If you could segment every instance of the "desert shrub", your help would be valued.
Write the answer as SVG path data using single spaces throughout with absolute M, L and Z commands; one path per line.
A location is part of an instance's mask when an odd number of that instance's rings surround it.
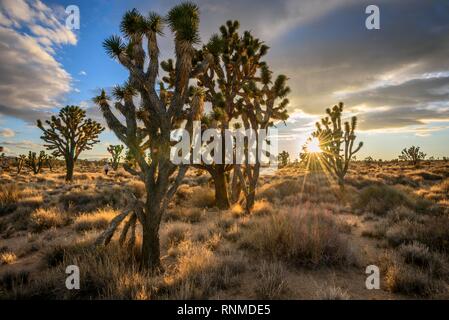
M 387 269 L 385 278 L 386 284 L 388 290 L 394 293 L 400 293 L 415 296 L 430 296 L 435 289 L 435 286 L 429 274 L 408 266 L 398 263 L 389 265 Z
M 439 183 L 432 186 L 429 191 L 430 191 L 426 196 L 426 197 L 436 201 L 440 200 L 449 199 L 449 179 L 446 178 L 446 179 Z
M 396 223 L 404 220 L 413 221 L 419 221 L 423 217 L 422 216 L 418 214 L 413 210 L 405 206 L 401 205 L 393 208 L 388 211 L 386 216 L 389 223 Z
M 0 191 L 0 215 L 8 214 L 9 213 L 13 211 L 17 208 L 17 202 L 19 201 L 20 193 L 19 189 L 18 188 L 15 184 L 11 183 L 8 183 L 1 186 Z
M 143 182 L 141 181 L 135 180 L 131 180 L 133 181 L 128 182 L 127 186 L 130 190 L 137 198 L 141 198 L 145 196 L 145 186 Z
M 79 241 L 79 242 L 64 244 L 56 244 L 46 248 L 43 255 L 43 259 L 46 263 L 48 267 L 55 267 L 59 265 L 63 262 L 66 257 L 67 259 L 72 256 L 80 255 L 90 248 L 91 244 L 86 241 Z
M 178 204 L 182 204 L 183 202 L 188 200 L 192 193 L 192 188 L 190 185 L 186 184 L 181 184 L 178 188 L 174 198 L 175 203 Z
M 421 177 L 425 180 L 434 181 L 442 180 L 444 178 L 440 175 L 425 171 L 416 171 L 412 173 L 414 174 L 412 175 Z
M 174 223 L 170 223 L 165 226 L 165 235 L 167 243 L 169 246 L 173 246 L 178 244 L 189 236 L 191 232 L 191 229 L 189 225 L 185 223 L 175 222 Z
M 300 192 L 301 188 L 301 184 L 298 180 L 290 179 L 286 179 L 284 180 L 278 181 L 271 184 L 267 184 L 261 187 L 258 192 L 256 196 L 257 199 L 265 199 L 271 202 L 275 202 L 276 200 L 281 199 Z
M 271 262 L 263 261 L 257 268 L 256 275 L 257 273 L 257 285 L 255 291 L 258 299 L 281 299 L 288 288 L 286 277 L 286 272 L 284 266 L 279 262 Z
M 189 199 L 190 204 L 195 207 L 200 208 L 210 208 L 214 206 L 215 201 L 215 197 L 214 192 L 211 188 L 205 187 L 193 187 L 193 189 Z
M 449 195 L 449 178 L 448 178 L 444 180 L 436 186 L 439 190 L 442 193 L 446 193 L 444 194 Z
M 362 236 L 371 238 L 380 239 L 384 238 L 388 229 L 388 225 L 384 222 L 380 222 L 373 225 L 373 227 L 369 229 L 363 230 L 361 234 Z
M 30 215 L 33 211 L 33 209 L 29 207 L 18 207 L 13 213 L 3 218 L 0 227 L 0 231 L 4 231 L 2 230 L 5 229 L 12 231 L 18 231 L 27 230 L 30 224 Z
M 208 248 L 204 245 L 188 241 L 183 241 L 178 246 L 178 252 L 176 265 L 174 271 L 170 276 L 166 277 L 165 292 L 167 293 L 161 298 L 178 299 L 204 299 L 209 297 L 221 289 L 224 289 L 237 283 L 236 279 L 240 273 L 245 270 L 245 265 L 241 257 L 218 257 Z
M 8 251 L 6 252 L 0 253 L 0 265 L 12 264 L 13 263 L 17 260 L 17 257 L 15 253 L 13 252 Z
M 222 215 L 219 220 L 215 223 L 216 225 L 219 229 L 220 230 L 225 233 L 228 231 L 235 222 L 234 218 L 232 216 L 226 215 Z
M 202 218 L 204 215 L 204 209 L 202 209 L 195 207 L 191 208 L 181 207 L 176 207 L 178 208 L 174 208 L 167 210 L 166 214 L 164 219 L 170 221 L 181 221 L 185 222 L 194 223 L 200 222 Z
M 412 242 L 414 243 L 401 245 L 399 248 L 399 254 L 403 259 L 405 263 L 409 264 L 414 265 L 428 271 L 433 275 L 437 277 L 443 277 L 448 274 L 448 270 L 447 265 L 443 257 L 439 254 L 435 252 L 430 251 L 428 247 L 418 242 Z
M 377 215 L 386 215 L 388 211 L 398 206 L 403 206 L 408 208 L 412 208 L 419 211 L 428 207 L 429 203 L 425 202 L 424 199 L 416 199 L 402 191 L 394 187 L 385 185 L 368 186 L 362 190 L 353 205 L 354 209 L 362 210 L 366 212 L 371 212 Z
M 230 211 L 233 217 L 239 217 L 245 214 L 245 212 L 243 208 L 240 204 L 237 203 L 232 205 Z
M 448 253 L 449 251 L 449 226 L 449 217 L 445 216 L 432 217 L 427 217 L 422 223 L 405 220 L 395 224 L 387 230 L 386 236 L 390 245 L 394 246 L 398 246 L 404 243 L 407 244 L 417 241 L 429 247 L 430 250 L 438 251 Z
M 74 222 L 74 229 L 77 231 L 85 231 L 97 229 L 106 229 L 113 218 L 119 214 L 119 212 L 110 208 L 102 208 L 104 209 L 99 209 L 95 212 L 91 213 L 87 213 L 77 216 Z
M 4 294 L 5 295 L 6 295 L 6 291 L 10 291 L 14 290 L 16 286 L 22 286 L 27 284 L 29 280 L 29 272 L 24 270 L 19 270 L 21 271 L 10 271 L 3 273 L 0 277 L 0 300 Z
M 43 208 L 36 209 L 31 215 L 30 218 L 31 227 L 32 231 L 39 232 L 54 227 L 61 227 L 67 224 L 68 220 L 67 216 L 56 207 L 55 207 L 45 209 Z
M 355 263 L 355 257 L 347 240 L 342 237 L 339 232 L 337 223 L 331 215 L 321 212 L 319 208 L 302 208 L 296 207 L 289 210 L 285 210 L 276 215 L 272 215 L 260 218 L 248 224 L 248 228 L 242 234 L 240 245 L 251 250 L 258 254 L 292 263 L 296 265 L 314 266 L 327 265 L 331 266 L 344 265 Z
M 113 243 L 106 247 L 94 247 L 85 243 L 74 243 L 76 244 L 59 246 L 54 248 L 53 257 L 58 257 L 50 264 L 56 266 L 45 270 L 32 280 L 25 286 L 21 286 L 8 298 L 21 299 L 37 298 L 42 299 L 97 299 L 101 298 L 112 299 L 135 299 L 142 295 L 152 298 L 153 284 L 154 278 L 137 271 L 138 264 L 134 256 L 125 249 Z M 80 267 L 80 290 L 67 290 L 65 286 L 65 266 L 74 264 Z
M 316 295 L 316 298 L 320 300 L 349 300 L 350 296 L 347 291 L 341 288 L 334 285 L 327 285 L 319 289 Z
M 273 207 L 271 203 L 265 200 L 260 200 L 255 202 L 253 209 L 251 213 L 251 214 L 256 215 L 267 215 L 272 214 L 274 210 Z
M 127 197 L 123 195 L 123 191 L 118 187 L 112 187 L 100 189 L 80 191 L 74 191 L 72 190 L 64 194 L 59 197 L 59 202 L 63 205 L 65 210 L 71 209 L 76 212 L 88 212 L 96 210 L 105 206 L 110 206 L 113 208 L 117 208 L 124 205 L 124 199 Z

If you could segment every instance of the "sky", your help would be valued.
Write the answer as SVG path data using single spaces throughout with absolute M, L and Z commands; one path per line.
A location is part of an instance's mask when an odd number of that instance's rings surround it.
M 449 155 L 449 0 L 424 0 L 290 0 L 280 1 L 258 0 L 197 0 L 201 13 L 200 33 L 202 41 L 206 42 L 228 20 L 240 20 L 240 31 L 249 30 L 271 47 L 266 59 L 274 73 L 287 75 L 291 89 L 289 112 L 290 116 L 285 124 L 278 124 L 280 149 L 288 151 L 293 159 L 297 157 L 306 139 L 326 109 L 341 101 L 345 102 L 345 116 L 358 116 L 357 139 L 365 144 L 357 156 L 360 160 L 368 156 L 383 160 L 396 158 L 404 147 L 418 145 L 428 156 L 441 157 Z M 179 1 L 96 0 L 76 1 L 0 0 L 0 144 L 9 156 L 43 149 L 40 130 L 36 126 L 36 119 L 45 119 L 65 105 L 78 105 L 86 110 L 88 116 L 104 124 L 104 120 L 91 98 L 99 93 L 100 88 L 110 88 L 125 81 L 128 75 L 125 69 L 106 55 L 101 42 L 112 34 L 119 34 L 120 19 L 126 10 L 136 8 L 144 14 L 154 10 L 163 15 Z M 80 158 L 97 159 L 107 157 L 106 146 L 119 143 L 112 131 L 106 130 L 100 136 L 101 142 L 92 149 L 82 154 Z M 376 4 L 380 10 L 380 30 L 368 30 L 364 23 L 368 16 L 364 9 L 371 4 Z M 70 5 L 77 5 L 80 11 L 80 30 L 69 30 L 65 24 L 66 17 L 65 8 Z M 170 31 L 166 28 L 164 37 L 159 40 L 163 59 L 173 56 L 173 45 Z

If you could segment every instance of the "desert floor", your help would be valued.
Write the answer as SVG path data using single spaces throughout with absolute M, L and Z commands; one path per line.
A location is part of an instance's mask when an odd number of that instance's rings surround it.
M 224 212 L 213 207 L 214 193 L 208 174 L 192 168 L 164 217 L 160 231 L 163 274 L 151 275 L 139 270 L 139 236 L 133 247 L 118 245 L 117 235 L 107 247 L 94 247 L 93 242 L 110 221 L 126 207 L 128 200 L 124 188 L 143 198 L 144 185 L 121 169 L 106 176 L 98 168 L 77 167 L 74 182 L 65 184 L 63 168 L 38 174 L 5 172 L 0 175 L 0 299 L 40 298 L 40 299 L 373 299 L 449 298 L 449 162 L 424 160 L 417 168 L 403 163 L 354 163 L 346 179 L 347 183 L 343 192 L 323 172 L 308 172 L 293 165 L 261 178 L 254 211 L 246 216 L 239 204 Z M 81 289 L 66 290 L 66 265 L 79 265 L 81 276 Z M 367 290 L 365 269 L 369 265 L 379 266 L 381 280 L 380 289 Z

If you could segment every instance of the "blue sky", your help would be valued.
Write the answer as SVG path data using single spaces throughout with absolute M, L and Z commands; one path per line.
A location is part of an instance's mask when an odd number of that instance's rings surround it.
M 228 19 L 240 19 L 242 30 L 250 30 L 272 47 L 267 58 L 275 73 L 285 73 L 289 78 L 289 85 L 292 89 L 290 111 L 291 116 L 286 127 L 280 126 L 280 147 L 296 157 L 306 138 L 325 109 L 341 100 L 345 102 L 348 116 L 357 115 L 360 123 L 358 138 L 366 144 L 357 157 L 371 156 L 384 159 L 396 158 L 402 148 L 417 144 L 428 154 L 436 157 L 449 156 L 449 5 L 448 1 L 392 0 L 377 0 L 381 13 L 381 30 L 370 30 L 365 29 L 365 7 L 372 2 L 360 0 L 262 1 L 212 0 L 198 0 L 201 11 L 201 37 L 204 42 Z M 99 121 L 104 121 L 91 99 L 102 88 L 109 88 L 124 81 L 128 75 L 121 66 L 106 55 L 101 45 L 102 41 L 112 34 L 119 34 L 119 22 L 124 11 L 135 7 L 143 13 L 153 10 L 163 14 L 178 1 L 109 1 L 105 0 L 79 1 L 0 0 L 0 61 L 0 142 L 11 155 L 42 149 L 39 130 L 35 126 L 35 119 L 45 117 L 67 104 L 79 105 L 86 109 L 89 116 Z M 74 3 L 81 9 L 80 29 L 72 32 L 66 29 L 64 23 L 64 8 Z M 114 135 L 107 130 L 101 136 L 101 143 L 80 158 L 101 158 L 106 156 L 106 145 L 118 142 Z M 171 55 L 170 32 L 166 30 L 166 36 L 159 41 L 164 59 Z

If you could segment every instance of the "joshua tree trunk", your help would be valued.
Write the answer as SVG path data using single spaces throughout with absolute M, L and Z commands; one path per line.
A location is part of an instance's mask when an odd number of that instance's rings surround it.
M 248 195 L 246 201 L 246 213 L 250 213 L 254 205 L 256 192 L 257 184 L 259 177 L 260 167 L 260 163 L 256 163 L 253 168 L 252 177 L 249 182 Z
M 219 209 L 227 209 L 230 207 L 229 202 L 227 189 L 227 182 L 226 178 L 225 165 L 216 165 L 214 170 L 212 174 L 214 180 L 215 190 L 215 198 L 216 204 Z
M 157 209 L 154 205 L 148 201 L 146 204 L 146 220 L 142 227 L 143 234 L 142 236 L 141 259 L 141 264 L 143 268 L 151 270 L 161 270 L 160 255 L 160 250 L 159 227 L 160 223 L 161 211 Z
M 72 181 L 73 177 L 74 170 L 74 166 L 75 162 L 73 158 L 69 157 L 68 156 L 65 160 L 66 164 L 66 175 L 65 180 L 68 181 Z
M 231 193 L 231 201 L 233 204 L 239 201 L 241 190 L 241 184 L 240 184 L 238 176 L 235 169 L 234 168 L 232 176 Z
M 344 186 L 344 178 L 342 177 L 338 177 L 337 180 L 340 191 L 343 191 L 345 189 Z

